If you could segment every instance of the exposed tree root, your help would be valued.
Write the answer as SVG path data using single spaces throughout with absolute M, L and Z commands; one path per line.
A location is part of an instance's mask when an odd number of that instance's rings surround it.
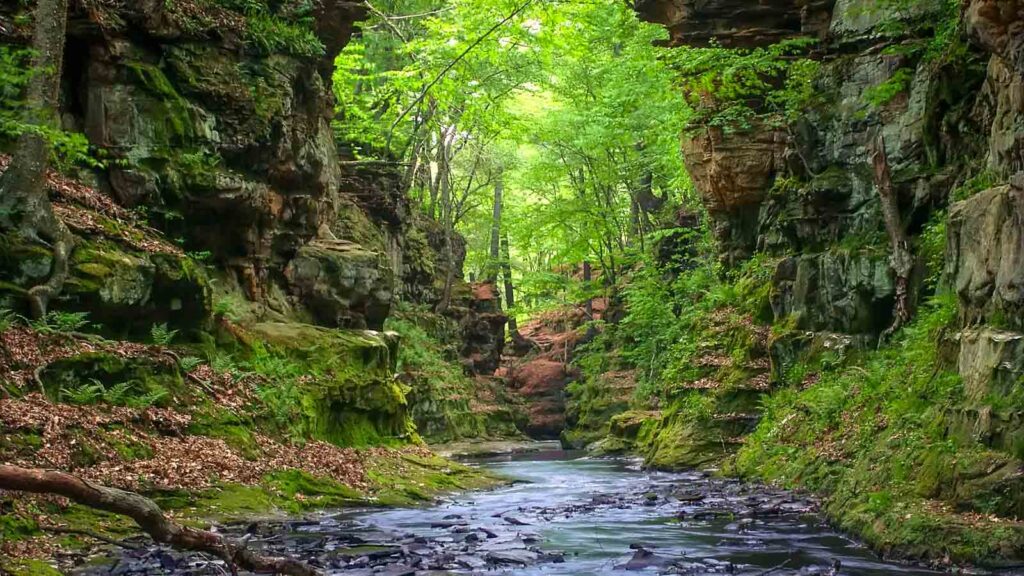
M 20 136 L 10 165 L 0 181 L 0 213 L 5 227 L 14 229 L 24 238 L 35 242 L 50 243 L 53 251 L 53 260 L 50 277 L 44 284 L 31 288 L 27 293 L 32 315 L 37 318 L 45 316 L 51 300 L 61 292 L 68 275 L 68 261 L 74 245 L 74 237 L 65 225 L 54 213 L 45 184 L 51 146 L 40 131 L 26 129 Z M 26 100 L 30 110 L 26 119 L 29 124 L 59 128 L 59 98 L 65 42 L 68 5 L 66 0 L 40 0 L 34 12 L 35 27 L 32 44 L 32 69 L 37 71 L 27 85 Z
M 233 540 L 212 532 L 195 529 L 180 525 L 168 519 L 158 505 L 149 499 L 136 493 L 94 484 L 67 473 L 0 465 L 0 489 L 36 493 L 50 493 L 66 497 L 82 505 L 130 517 L 158 543 L 167 544 L 180 549 L 210 554 L 225 561 L 231 569 L 236 566 L 257 573 L 269 573 L 293 576 L 318 576 L 323 573 L 305 563 L 292 559 L 265 557 L 247 548 L 244 542 Z
M 53 261 L 50 276 L 46 283 L 32 288 L 28 291 L 28 295 L 31 313 L 36 319 L 46 316 L 50 301 L 61 293 L 68 275 L 68 264 L 75 242 L 74 237 L 63 222 L 50 212 L 50 216 L 52 219 L 50 235 L 54 238 L 53 247 Z

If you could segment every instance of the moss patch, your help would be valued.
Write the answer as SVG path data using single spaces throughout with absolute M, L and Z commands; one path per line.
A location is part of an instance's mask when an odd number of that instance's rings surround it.
M 4 560 L 0 559 L 0 570 L 11 576 L 60 576 L 63 574 L 49 563 L 44 561 L 27 559 L 15 560 Z
M 456 491 L 490 488 L 502 484 L 504 480 L 475 468 L 453 462 L 437 456 L 405 454 L 401 458 L 381 459 L 371 460 L 368 476 L 376 486 L 373 492 L 373 503 L 389 506 L 405 506 L 424 502 L 444 493 Z
M 809 488 L 828 495 L 827 512 L 840 527 L 863 536 L 874 548 L 887 553 L 922 560 L 988 564 L 1024 556 L 1024 524 L 1013 519 L 1021 517 L 1024 490 L 1017 472 L 1022 464 L 1013 454 L 993 449 L 974 437 L 955 434 L 948 418 L 966 402 L 961 379 L 954 369 L 943 334 L 956 315 L 955 303 L 947 296 L 925 308 L 896 343 L 866 355 L 855 365 L 824 367 L 811 383 L 779 391 L 767 402 L 765 418 L 740 451 L 728 471 L 789 486 Z

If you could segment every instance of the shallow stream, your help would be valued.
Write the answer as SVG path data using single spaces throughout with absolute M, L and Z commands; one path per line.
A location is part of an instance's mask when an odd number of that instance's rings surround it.
M 400 576 L 424 574 L 495 573 L 522 575 L 657 574 L 708 574 L 773 575 L 814 574 L 879 575 L 884 574 L 921 575 L 935 572 L 881 561 L 865 548 L 831 530 L 818 515 L 812 498 L 695 473 L 676 474 L 641 471 L 634 461 L 591 459 L 559 450 L 489 459 L 479 464 L 518 481 L 513 485 L 493 491 L 460 495 L 430 507 L 336 513 L 310 520 L 262 524 L 254 530 L 251 545 L 279 553 L 294 554 L 319 564 L 331 574 Z M 120 574 L 215 574 L 223 568 L 198 558 L 165 551 L 124 556 L 118 566 Z

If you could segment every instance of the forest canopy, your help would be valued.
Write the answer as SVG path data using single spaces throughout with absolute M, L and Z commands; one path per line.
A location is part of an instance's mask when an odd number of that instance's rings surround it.
M 400 0 L 374 3 L 361 35 L 338 57 L 334 82 L 339 107 L 335 127 L 357 160 L 394 160 L 403 163 L 409 193 L 420 210 L 464 234 L 469 242 L 467 268 L 480 277 L 493 276 L 500 263 L 509 262 L 528 307 L 569 297 L 569 272 L 588 261 L 613 276 L 632 245 L 640 246 L 668 206 L 692 205 L 692 192 L 683 168 L 677 137 L 690 114 L 666 56 L 671 52 L 654 46 L 665 34 L 663 27 L 640 22 L 627 4 L 617 1 L 581 2 Z M 492 236 L 507 244 L 509 256 L 502 256 Z

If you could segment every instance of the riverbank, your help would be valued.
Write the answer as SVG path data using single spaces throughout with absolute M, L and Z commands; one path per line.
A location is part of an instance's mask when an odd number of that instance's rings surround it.
M 495 459 L 481 466 L 483 472 L 515 478 L 517 483 L 492 490 L 448 496 L 435 505 L 321 513 L 288 519 L 234 524 L 223 528 L 232 534 L 247 534 L 254 549 L 301 558 L 316 566 L 349 574 L 415 574 L 425 570 L 470 573 L 491 570 L 524 576 L 539 574 L 558 575 L 606 574 L 639 571 L 662 574 L 763 574 L 766 569 L 782 575 L 825 574 L 838 563 L 846 574 L 923 576 L 934 572 L 880 561 L 863 547 L 831 530 L 817 512 L 817 503 L 806 495 L 699 473 L 665 473 L 640 470 L 633 460 L 577 458 L 560 451 L 545 450 Z M 154 549 L 128 551 L 112 549 L 101 560 L 108 566 L 112 560 L 124 574 L 213 575 L 221 568 L 214 563 L 204 565 L 195 556 Z M 82 575 L 106 573 L 107 567 L 81 570 Z
M 136 490 L 151 498 L 182 524 L 205 528 L 241 521 L 278 521 L 319 510 L 350 507 L 415 505 L 447 493 L 500 486 L 503 480 L 481 470 L 446 459 L 417 444 L 367 448 L 342 448 L 316 439 L 298 443 L 256 429 L 246 434 L 244 444 L 201 427 L 200 414 L 166 408 L 137 409 L 107 406 L 80 406 L 52 403 L 35 393 L 22 399 L 0 399 L 0 443 L 7 463 L 26 464 L 62 462 L 86 479 Z M 16 576 L 56 574 L 86 562 L 109 541 L 137 538 L 141 531 L 130 519 L 80 506 L 58 497 L 32 496 L 0 492 L 0 568 Z

